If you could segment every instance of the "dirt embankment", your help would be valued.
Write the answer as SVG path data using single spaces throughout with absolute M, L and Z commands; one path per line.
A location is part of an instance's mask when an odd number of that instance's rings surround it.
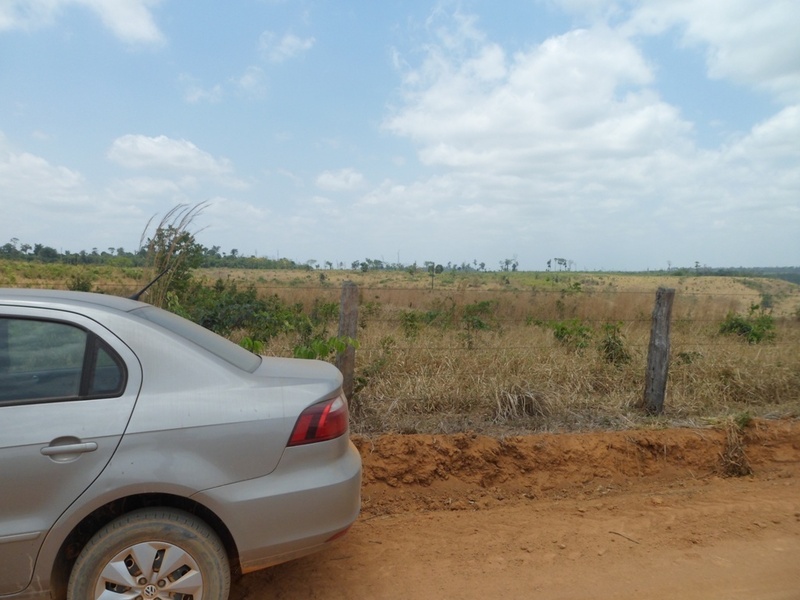
M 567 434 L 545 434 L 499 439 L 467 434 L 446 436 L 412 435 L 354 439 L 364 461 L 364 511 L 371 515 L 415 510 L 484 508 L 513 499 L 524 500 L 595 496 L 649 483 L 684 481 L 688 479 L 737 474 L 762 465 L 776 466 L 800 461 L 800 423 L 788 421 L 756 421 L 743 431 L 740 439 L 723 429 L 676 429 Z
M 468 435 L 442 436 L 387 436 L 355 439 L 364 459 L 363 513 L 349 535 L 322 553 L 241 578 L 232 590 L 232 600 L 300 599 L 399 600 L 512 598 L 578 599 L 800 600 L 800 421 L 755 421 L 738 440 L 735 432 L 703 429 L 543 435 L 497 439 Z M 745 477 L 725 477 L 726 471 L 752 472 Z

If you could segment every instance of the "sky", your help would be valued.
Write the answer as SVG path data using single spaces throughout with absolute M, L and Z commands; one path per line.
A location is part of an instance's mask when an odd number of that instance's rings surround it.
M 577 270 L 658 270 L 688 266 L 741 267 L 800 266 L 800 2 L 793 0 L 159 0 L 0 0 L 0 246 L 12 239 L 72 252 L 115 249 L 134 251 L 161 218 L 176 206 L 206 204 L 191 226 L 198 242 L 225 252 L 347 266 L 367 258 L 392 263 L 484 264 L 491 270 L 507 259 L 517 260 L 520 270 L 545 270 L 548 259 L 565 258 Z

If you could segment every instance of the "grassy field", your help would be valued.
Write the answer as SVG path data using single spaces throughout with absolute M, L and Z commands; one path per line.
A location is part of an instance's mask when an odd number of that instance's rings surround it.
M 242 286 L 254 285 L 261 295 L 277 295 L 286 302 L 303 305 L 308 311 L 320 303 L 337 304 L 343 281 L 356 282 L 360 296 L 356 391 L 352 399 L 353 428 L 361 432 L 452 432 L 469 430 L 501 435 L 532 431 L 701 425 L 730 418 L 800 416 L 800 286 L 776 279 L 597 273 L 441 273 L 432 282 L 427 273 L 330 271 L 198 270 L 194 276 L 211 284 L 220 279 Z M 83 268 L 59 265 L 0 263 L 0 286 L 66 288 L 78 278 L 90 281 L 93 289 L 126 296 L 144 283 L 149 274 L 136 269 Z M 640 408 L 655 291 L 661 286 L 677 290 L 672 317 L 672 349 L 665 415 L 648 418 Z M 752 305 L 764 305 L 774 326 L 774 339 L 751 344 L 736 336 L 720 335 L 720 326 L 729 314 L 748 316 Z M 290 357 L 295 340 L 290 332 L 267 341 L 266 352 Z M 335 315 L 326 326 L 330 333 L 336 333 Z

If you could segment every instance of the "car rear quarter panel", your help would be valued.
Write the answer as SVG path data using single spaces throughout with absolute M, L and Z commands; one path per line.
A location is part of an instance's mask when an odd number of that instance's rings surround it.
M 202 491 L 192 498 L 213 510 L 227 525 L 237 544 L 242 572 L 246 572 L 280 563 L 318 550 L 335 534 L 349 527 L 356 519 L 360 509 L 361 458 L 346 434 L 331 441 L 288 448 L 276 470 L 267 476 Z
M 130 344 L 142 364 L 143 380 L 140 395 L 125 436 L 111 465 L 126 469 L 126 477 L 134 476 L 189 484 L 201 489 L 266 475 L 277 466 L 299 413 L 311 404 L 338 394 L 341 386 L 341 375 L 335 367 L 323 362 L 265 358 L 254 374 L 243 371 L 198 347 L 157 327 L 143 324 L 153 330 L 144 334 L 140 327 L 118 334 Z

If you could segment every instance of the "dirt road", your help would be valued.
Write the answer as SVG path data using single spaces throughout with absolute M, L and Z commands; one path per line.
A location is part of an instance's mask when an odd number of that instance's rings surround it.
M 758 422 L 747 430 L 742 447 L 731 448 L 731 437 L 718 430 L 681 430 L 529 436 L 502 440 L 472 436 L 388 436 L 372 440 L 357 439 L 366 465 L 362 515 L 348 536 L 323 553 L 243 577 L 234 587 L 232 600 L 303 599 L 484 599 L 488 598 L 597 599 L 800 600 L 800 422 Z M 754 473 L 743 477 L 724 477 L 734 455 L 737 466 Z

